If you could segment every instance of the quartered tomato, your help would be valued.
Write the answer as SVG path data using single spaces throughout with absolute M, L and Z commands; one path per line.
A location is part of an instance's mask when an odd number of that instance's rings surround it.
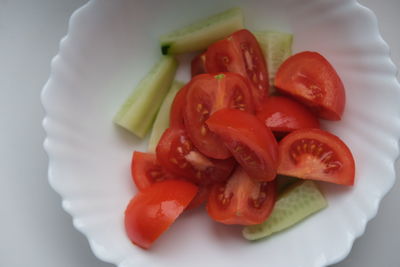
M 203 52 L 195 57 L 192 61 L 191 64 L 191 76 L 193 77 L 199 74 L 202 74 L 207 73 L 206 67 L 205 62 L 206 64 L 206 52 Z
M 186 209 L 188 210 L 190 209 L 194 209 L 200 206 L 207 201 L 210 191 L 211 185 L 205 186 L 204 184 L 203 186 L 199 186 L 198 191 L 196 195 L 189 204 Z
M 183 211 L 195 196 L 198 190 L 197 186 L 185 181 L 179 180 L 169 180 L 154 184 L 140 192 L 131 200 L 125 212 L 125 229 L 130 240 L 135 244 L 145 249 L 149 248 L 158 237 L 166 230 L 170 227 L 170 226 Z
M 337 73 L 331 64 L 319 53 L 306 51 L 296 54 L 288 58 L 280 67 L 277 72 L 275 79 L 275 85 L 281 93 L 288 94 L 302 102 L 308 106 L 321 118 L 329 120 L 340 120 L 344 110 L 345 102 L 345 93 L 343 84 Z
M 140 191 L 148 187 L 152 184 L 156 182 L 160 182 L 165 180 L 178 179 L 166 171 L 162 167 L 158 162 L 155 154 L 151 153 L 146 153 L 135 151 L 133 154 L 131 168 L 132 177 L 135 184 Z
M 230 73 L 221 73 L 216 75 L 206 74 L 196 75 L 187 86 L 188 88 L 185 107 L 183 115 L 186 129 L 189 136 L 193 143 L 200 152 L 210 157 L 218 159 L 225 159 L 231 156 L 230 152 L 222 143 L 220 139 L 213 133 L 209 131 L 205 122 L 211 114 L 218 110 L 225 108 L 230 108 L 244 110 L 250 112 L 254 112 L 249 86 L 246 80 L 238 74 Z
M 270 129 L 265 126 L 256 116 L 243 111 L 231 109 L 223 109 L 214 113 L 206 122 L 210 130 L 219 136 L 238 162 L 249 176 L 254 179 L 262 181 L 270 181 L 275 179 L 278 163 L 278 145 Z
M 255 37 L 250 31 L 244 29 L 236 32 L 226 38 L 215 43 L 209 46 L 206 53 L 206 68 L 209 73 L 230 72 L 238 73 L 249 80 L 252 88 L 252 93 L 255 105 L 258 108 L 267 96 L 269 89 L 269 81 L 267 67 L 262 51 Z
M 265 221 L 272 212 L 276 197 L 276 187 L 275 180 L 271 182 L 259 182 L 249 177 L 243 169 L 238 167 L 230 179 L 225 183 L 216 184 L 212 187 L 207 206 L 208 215 L 216 221 L 226 224 L 231 224 L 250 225 L 259 224 Z
M 186 97 L 188 89 L 187 85 L 183 87 L 182 87 L 176 95 L 173 102 L 171 106 L 170 117 L 170 126 L 172 127 L 176 127 L 180 128 L 184 127 L 183 115 L 185 102 L 186 102 Z
M 232 158 L 223 160 L 219 160 L 208 158 L 196 149 L 190 140 L 185 130 L 181 128 L 169 128 L 163 134 L 156 149 L 157 158 L 159 162 L 166 170 L 175 175 L 189 180 L 195 183 L 204 185 L 226 180 L 228 179 L 236 163 Z
M 282 137 L 286 134 L 292 131 L 305 128 L 319 128 L 319 122 L 315 115 L 303 105 L 289 98 L 282 96 L 270 96 L 262 105 L 260 109 L 256 115 L 266 126 L 270 128 L 277 137 Z
M 318 129 L 301 129 L 293 132 L 287 135 L 279 144 L 279 162 L 278 173 L 281 174 L 306 179 L 317 180 L 346 185 L 353 185 L 355 174 L 355 163 L 351 152 L 344 142 L 336 136 L 328 132 Z

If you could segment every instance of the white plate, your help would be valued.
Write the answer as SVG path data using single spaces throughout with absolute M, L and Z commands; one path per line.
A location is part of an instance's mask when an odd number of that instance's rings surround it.
M 43 124 L 48 135 L 44 145 L 50 157 L 49 170 L 50 185 L 63 197 L 63 208 L 73 216 L 75 227 L 86 235 L 94 252 L 100 259 L 122 266 L 237 266 L 318 267 L 337 262 L 348 254 L 355 238 L 362 234 L 368 221 L 376 214 L 380 201 L 395 181 L 394 162 L 398 154 L 398 140 L 400 136 L 400 88 L 395 76 L 396 70 L 389 57 L 389 49 L 379 34 L 376 19 L 372 12 L 354 1 L 341 0 L 233 1 L 244 9 L 247 27 L 252 30 L 274 29 L 292 31 L 295 37 L 294 51 L 315 50 L 326 56 L 336 68 L 347 89 L 347 104 L 342 122 L 324 122 L 323 126 L 340 136 L 350 146 L 356 161 L 356 185 L 352 188 L 324 185 L 324 189 L 329 201 L 329 208 L 287 231 L 260 242 L 249 243 L 242 238 L 238 227 L 220 225 L 212 221 L 200 210 L 185 214 L 157 242 L 151 251 L 145 251 L 131 244 L 124 233 L 123 212 L 135 190 L 131 181 L 129 168 L 132 150 L 145 150 L 145 143 L 117 128 L 111 122 L 116 110 L 134 86 L 160 56 L 157 36 L 191 21 L 230 7 L 232 1 L 186 1 L 182 0 L 162 1 L 113 1 L 91 1 L 74 13 L 70 21 L 69 33 L 61 42 L 59 54 L 53 59 L 51 76 L 43 91 L 42 100 L 47 113 Z M 180 78 L 187 78 L 187 73 L 181 71 Z

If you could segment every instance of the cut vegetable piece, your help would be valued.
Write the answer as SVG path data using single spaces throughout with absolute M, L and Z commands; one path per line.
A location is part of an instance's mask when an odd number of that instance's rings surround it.
M 249 240 L 256 240 L 286 229 L 301 221 L 312 214 L 326 207 L 327 203 L 323 195 L 319 190 L 314 182 L 310 181 L 306 181 L 302 182 L 299 182 L 291 186 L 280 195 L 269 218 L 262 224 L 245 227 L 242 232 L 244 237 Z
M 169 126 L 170 122 L 170 112 L 172 103 L 174 100 L 175 96 L 178 92 L 184 85 L 184 83 L 179 81 L 174 81 L 157 114 L 157 116 L 154 122 L 149 140 L 148 151 L 154 153 L 159 140 L 164 132 Z
M 209 45 L 217 41 L 226 37 L 235 31 L 243 28 L 243 14 L 241 8 L 233 8 L 193 23 L 187 26 L 160 37 L 161 47 L 162 54 L 177 54 L 207 49 Z
M 259 43 L 264 55 L 267 66 L 269 77 L 269 82 L 271 89 L 270 93 L 274 91 L 273 87 L 275 75 L 280 65 L 292 54 L 292 50 L 293 36 L 292 34 L 274 31 L 257 31 L 253 33 Z
M 130 96 L 126 100 L 114 118 L 114 123 L 126 129 L 141 138 L 145 136 L 151 127 L 157 112 L 162 102 L 170 87 L 176 72 L 179 63 L 171 56 L 163 56 L 161 59 L 141 81 Z
M 288 187 L 294 183 L 299 181 L 299 179 L 294 177 L 282 175 L 277 175 L 276 180 L 277 186 L 277 190 L 279 194 L 283 192 Z

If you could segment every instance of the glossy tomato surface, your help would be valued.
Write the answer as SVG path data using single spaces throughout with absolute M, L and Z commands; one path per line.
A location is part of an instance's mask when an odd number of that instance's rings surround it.
M 188 134 L 193 143 L 200 152 L 210 157 L 218 159 L 224 159 L 232 156 L 231 154 L 218 137 L 212 132 L 210 132 L 205 122 L 212 114 L 218 110 L 225 108 L 239 109 L 254 113 L 254 108 L 248 83 L 242 76 L 232 73 L 220 73 L 215 75 L 207 74 L 196 75 L 187 86 L 188 90 L 186 97 L 186 101 L 183 115 L 184 119 L 184 123 Z
M 225 183 L 216 184 L 212 187 L 207 206 L 208 215 L 216 221 L 226 224 L 233 224 L 248 225 L 259 224 L 265 221 L 272 211 L 276 198 L 276 185 L 275 180 L 270 182 L 259 182 L 249 177 L 243 169 L 238 167 L 230 179 Z
M 275 79 L 275 85 L 280 92 L 287 94 L 299 100 L 309 107 L 321 118 L 329 120 L 340 120 L 344 111 L 345 103 L 345 90 L 342 82 L 336 71 L 330 63 L 319 53 L 306 51 L 294 55 L 288 58 L 278 69 Z
M 166 171 L 164 169 L 159 163 L 154 153 L 146 153 L 135 151 L 133 154 L 131 166 L 131 171 L 133 180 L 136 186 L 140 191 L 148 187 L 154 183 L 172 179 L 178 179 Z
M 188 90 L 187 84 L 183 87 L 182 87 L 176 95 L 173 102 L 171 106 L 170 117 L 170 126 L 172 127 L 183 128 L 184 126 L 183 114 L 186 101 L 186 97 Z
M 306 179 L 317 180 L 345 185 L 353 185 L 355 176 L 355 163 L 351 151 L 343 141 L 338 137 L 328 132 L 318 129 L 301 129 L 293 132 L 287 135 L 279 144 L 279 162 L 278 173 L 281 174 Z
M 213 44 L 207 49 L 206 56 L 206 68 L 209 73 L 228 72 L 232 72 L 237 73 L 248 79 L 251 85 L 254 102 L 257 109 L 268 95 L 269 91 L 269 82 L 267 66 L 261 49 L 255 37 L 250 31 L 244 29 L 236 32 L 230 36 Z
M 169 172 L 178 177 L 184 178 L 194 183 L 204 185 L 222 181 L 228 179 L 236 163 L 232 158 L 221 160 L 211 159 L 199 152 L 193 144 L 184 129 L 180 128 L 169 128 L 164 132 L 156 149 L 157 158 L 159 163 Z
M 211 131 L 218 135 L 245 171 L 251 178 L 262 181 L 270 181 L 275 179 L 278 163 L 278 146 L 274 136 L 269 128 L 264 125 L 256 116 L 243 111 L 231 109 L 224 109 L 216 112 L 207 120 L 207 124 Z
M 260 109 L 256 115 L 263 123 L 273 131 L 276 136 L 282 136 L 286 134 L 295 130 L 306 128 L 320 128 L 319 122 L 316 116 L 307 108 L 302 104 L 298 102 L 287 97 L 281 96 L 270 96 L 262 105 Z
M 198 191 L 197 186 L 185 181 L 173 180 L 169 180 L 154 184 L 140 192 L 130 201 L 125 212 L 125 229 L 130 240 L 135 244 L 143 248 L 148 249 L 159 236 L 170 227 L 170 226 L 183 211 L 194 197 Z

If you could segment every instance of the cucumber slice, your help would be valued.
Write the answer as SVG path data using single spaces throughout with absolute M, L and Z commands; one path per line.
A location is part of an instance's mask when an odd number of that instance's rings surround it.
M 274 90 L 273 86 L 275 75 L 279 67 L 292 53 L 293 34 L 291 34 L 273 31 L 258 31 L 253 33 L 258 41 L 263 52 L 266 60 L 269 74 L 269 80 L 273 92 Z
M 327 203 L 325 198 L 319 190 L 314 182 L 310 181 L 300 181 L 291 186 L 279 196 L 272 213 L 268 219 L 263 223 L 258 225 L 248 226 L 244 228 L 242 233 L 245 238 L 249 240 L 257 240 L 288 228 L 301 221 L 310 215 L 326 207 Z
M 162 102 L 170 87 L 176 72 L 178 65 L 178 63 L 174 57 L 170 56 L 163 56 L 161 59 L 140 82 L 129 97 L 126 100 L 114 118 L 114 123 L 126 129 L 141 138 L 145 136 L 149 130 L 154 120 L 156 114 Z
M 237 30 L 244 28 L 243 23 L 243 11 L 239 8 L 233 8 L 211 16 L 193 23 L 187 26 L 160 37 L 161 49 L 162 54 L 178 54 L 200 50 L 204 50 L 211 44 L 226 37 Z
M 175 80 L 172 84 L 170 89 L 161 106 L 158 112 L 152 128 L 151 134 L 150 136 L 148 148 L 148 152 L 154 153 L 157 145 L 161 137 L 165 130 L 169 127 L 170 109 L 176 94 L 184 85 L 184 83 L 179 81 Z

